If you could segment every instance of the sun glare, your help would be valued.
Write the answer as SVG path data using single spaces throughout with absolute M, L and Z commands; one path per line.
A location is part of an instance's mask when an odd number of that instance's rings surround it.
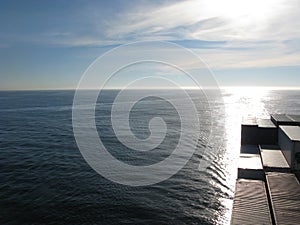
M 273 9 L 279 8 L 280 3 L 282 3 L 282 0 L 224 0 L 211 0 L 206 3 L 207 9 L 212 13 L 218 16 L 221 16 L 225 18 L 235 20 L 236 23 L 241 25 L 253 22 L 257 22 L 262 21 L 267 18 L 273 16 L 275 10 Z
M 269 91 L 263 87 L 232 87 L 229 89 L 233 96 L 234 96 L 238 98 L 246 98 L 252 101 L 260 101 L 263 96 Z
M 261 87 L 232 87 L 225 89 L 226 94 L 224 100 L 226 107 L 226 112 L 230 115 L 235 115 L 234 118 L 238 118 L 240 124 L 242 117 L 254 117 L 263 118 L 268 116 L 268 111 L 267 113 L 265 107 L 264 103 L 264 99 L 268 96 L 269 90 Z

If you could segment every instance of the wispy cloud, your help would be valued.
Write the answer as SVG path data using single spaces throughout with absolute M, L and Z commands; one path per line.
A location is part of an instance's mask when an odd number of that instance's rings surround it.
M 97 46 L 117 46 L 121 44 L 137 41 L 150 40 L 164 40 L 173 42 L 194 50 L 213 67 L 217 68 L 238 67 L 299 65 L 300 51 L 299 47 L 300 35 L 300 1 L 296 0 L 225 0 L 189 0 L 187 1 L 157 1 L 153 2 L 137 1 L 126 4 L 121 4 L 115 11 L 116 3 L 105 7 L 99 6 L 100 3 L 71 8 L 59 21 L 65 21 L 62 25 L 49 26 L 42 30 L 26 33 L 7 34 L 7 40 L 14 40 L 18 42 L 31 42 L 35 44 L 72 47 Z M 0 45 L 1 49 L 6 45 Z
M 300 10 L 299 5 L 299 1 L 293 0 L 289 1 L 275 0 L 257 1 L 259 0 L 245 1 L 238 1 L 234 0 L 224 1 L 220 0 L 200 1 L 193 0 L 191 1 L 185 1 L 162 7 L 158 5 L 149 9 L 147 5 L 144 8 L 139 5 L 137 7 L 124 12 L 108 22 L 109 25 L 105 31 L 106 36 L 112 39 L 119 38 L 150 37 L 154 38 L 158 34 L 167 34 L 177 38 L 186 39 L 216 40 L 220 41 L 229 40 L 260 40 L 261 38 L 270 40 L 277 39 L 288 39 L 300 36 L 299 29 L 295 29 L 299 26 L 299 16 Z
M 104 35 L 107 39 L 114 40 L 170 40 L 189 48 L 193 48 L 204 59 L 213 67 L 219 68 L 262 67 L 299 65 L 300 52 L 299 50 L 300 30 L 296 28 L 300 27 L 299 14 L 300 16 L 300 3 L 296 0 L 285 1 L 281 0 L 260 1 L 256 0 L 248 1 L 238 1 L 234 0 L 224 1 L 215 0 L 207 1 L 195 1 L 191 0 L 167 5 L 162 7 L 158 5 L 149 9 L 147 5 L 143 8 L 140 4 L 135 8 L 123 12 L 114 19 L 107 22 L 109 25 L 104 31 Z

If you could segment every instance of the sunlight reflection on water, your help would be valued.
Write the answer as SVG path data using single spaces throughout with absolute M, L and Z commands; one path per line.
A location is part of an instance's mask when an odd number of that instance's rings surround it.
M 225 152 L 225 157 L 227 162 L 226 169 L 229 175 L 227 179 L 229 187 L 234 191 L 235 185 L 235 181 L 237 177 L 237 166 L 240 149 L 241 128 L 241 124 L 243 117 L 252 117 L 267 118 L 269 115 L 269 111 L 265 108 L 264 99 L 269 95 L 269 90 L 261 88 L 229 88 L 223 90 L 224 95 L 225 113 L 225 138 L 224 142 L 226 151 Z M 228 210 L 225 215 L 226 219 L 226 223 L 230 223 L 231 212 L 232 204 L 232 200 L 225 199 L 221 200 Z

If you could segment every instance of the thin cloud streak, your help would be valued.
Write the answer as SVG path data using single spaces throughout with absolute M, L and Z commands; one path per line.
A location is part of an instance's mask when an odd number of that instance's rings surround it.
M 236 40 L 260 40 L 261 38 L 269 40 L 278 40 L 289 39 L 300 36 L 300 32 L 297 28 L 299 24 L 299 16 L 300 10 L 298 1 L 265 0 L 270 4 L 264 6 L 266 12 L 260 12 L 260 14 L 255 14 L 250 11 L 245 14 L 230 15 L 230 11 L 224 14 L 221 8 L 224 4 L 220 6 L 219 4 L 223 2 L 229 2 L 238 3 L 234 0 L 226 1 L 193 1 L 195 0 L 176 3 L 172 5 L 162 7 L 158 6 L 152 9 L 146 8 L 137 7 L 137 8 L 119 15 L 114 20 L 108 21 L 109 25 L 107 30 L 104 31 L 108 38 L 133 38 L 138 34 L 145 37 L 149 36 L 154 37 L 160 33 L 171 33 L 174 29 L 177 33 L 173 35 L 178 38 L 189 39 L 193 38 L 212 41 L 213 40 L 223 41 Z M 263 3 L 257 3 L 255 10 L 259 10 L 259 8 Z M 235 5 L 230 6 L 235 8 Z M 266 15 L 259 15 L 264 13 Z
M 277 0 L 260 3 L 255 1 L 257 7 L 262 7 L 262 9 L 257 8 L 255 13 L 246 8 L 242 8 L 245 12 L 237 12 L 233 11 L 226 14 L 222 12 L 222 7 L 234 7 L 234 5 L 230 6 L 219 5 L 217 4 L 225 1 L 212 0 L 214 1 L 185 1 L 162 7 L 159 6 L 150 8 L 146 4 L 143 8 L 140 4 L 135 8 L 131 9 L 120 14 L 113 20 L 107 22 L 109 25 L 107 29 L 103 31 L 105 38 L 121 43 L 139 40 L 161 40 L 172 41 L 181 40 L 183 45 L 186 40 L 205 40 L 208 42 L 218 41 L 223 43 L 206 50 L 196 45 L 195 46 L 189 45 L 188 47 L 196 51 L 211 67 L 216 68 L 263 67 L 274 66 L 291 66 L 300 64 L 299 58 L 300 54 L 299 49 L 300 30 L 296 28 L 300 27 L 299 14 L 300 16 L 300 8 L 299 1 L 294 0 L 288 1 Z M 253 6 L 248 4 L 252 4 L 247 1 L 245 7 Z M 225 2 L 231 2 L 242 5 L 234 0 Z

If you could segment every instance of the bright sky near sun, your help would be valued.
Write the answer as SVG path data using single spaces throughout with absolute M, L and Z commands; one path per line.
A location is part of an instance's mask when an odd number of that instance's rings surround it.
M 84 1 L 80 0 L 70 1 L 0 1 L 0 89 L 54 89 L 75 88 L 80 78 L 89 65 L 98 57 L 105 52 L 119 45 L 137 41 L 157 40 L 174 42 L 195 52 L 207 63 L 214 73 L 219 84 L 223 86 L 287 86 L 300 87 L 300 0 L 202 0 L 180 1 Z

